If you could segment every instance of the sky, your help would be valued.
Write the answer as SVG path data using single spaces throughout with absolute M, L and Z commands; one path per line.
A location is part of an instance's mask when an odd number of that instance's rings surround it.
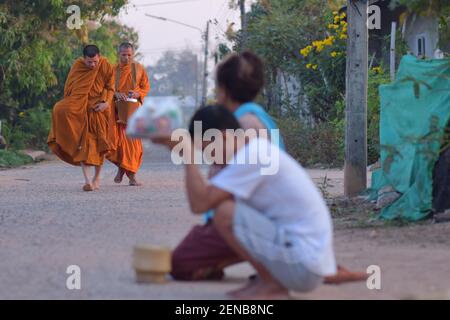
M 208 19 L 217 19 L 218 25 L 212 25 L 210 31 L 210 50 L 214 50 L 219 41 L 215 38 L 224 39 L 224 32 L 228 25 L 227 21 L 236 23 L 236 29 L 240 28 L 240 15 L 239 10 L 230 9 L 228 5 L 229 0 L 131 0 L 129 5 L 120 12 L 119 20 L 124 24 L 134 28 L 139 33 L 139 51 L 144 57 L 139 61 L 145 65 L 155 63 L 164 50 L 169 49 L 179 50 L 188 47 L 199 54 L 199 61 L 203 61 L 203 42 L 200 31 L 176 24 L 171 22 L 163 21 L 145 16 L 146 13 L 179 21 L 196 27 L 203 30 L 206 30 L 206 23 Z

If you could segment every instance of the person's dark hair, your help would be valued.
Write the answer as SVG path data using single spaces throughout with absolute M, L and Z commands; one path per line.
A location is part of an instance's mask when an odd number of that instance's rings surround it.
M 232 54 L 226 58 L 223 62 L 218 65 L 216 78 L 217 78 L 217 86 L 224 88 L 232 100 L 242 103 L 253 101 L 261 90 L 264 84 L 264 67 L 263 63 L 259 57 L 250 51 L 245 51 L 240 54 Z
M 100 55 L 100 51 L 98 47 L 94 45 L 86 45 L 83 49 L 83 55 L 84 57 L 88 57 L 92 58 L 98 55 Z
M 120 44 L 119 47 L 119 53 L 122 49 L 126 49 L 131 48 L 133 51 L 134 49 L 134 48 L 132 44 L 128 42 L 124 42 Z
M 222 106 L 218 105 L 209 105 L 201 108 L 195 113 L 191 119 L 189 127 L 189 132 L 192 138 L 194 138 L 194 122 L 199 121 L 202 123 L 202 136 L 208 129 L 215 129 L 222 130 L 231 129 L 236 130 L 241 128 L 239 123 L 235 116 L 229 110 Z

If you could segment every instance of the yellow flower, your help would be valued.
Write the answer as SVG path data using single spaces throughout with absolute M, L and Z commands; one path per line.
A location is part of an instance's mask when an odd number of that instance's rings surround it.
M 345 34 L 341 34 L 340 37 L 340 39 L 347 39 L 347 35 Z
M 18 114 L 20 118 L 24 118 L 25 116 L 25 112 L 21 112 Z
M 309 56 L 308 55 L 307 50 L 306 52 L 306 48 L 300 50 L 300 54 L 304 56 L 305 57 Z
M 313 65 L 312 68 L 313 70 L 317 70 L 318 69 L 318 65 Z
M 342 20 L 340 23 L 340 25 L 345 26 L 349 25 L 348 24 L 347 22 Z
M 307 69 L 311 69 L 313 65 L 314 64 L 308 63 L 306 66 Z
M 330 56 L 334 58 L 338 56 L 338 53 L 336 51 L 333 51 L 333 53 L 332 51 L 330 55 L 332 55 Z
M 344 11 L 340 16 L 341 20 L 342 19 L 346 18 L 346 14 Z
M 333 24 L 329 24 L 328 27 L 328 29 L 335 29 L 336 27 L 337 26 Z
M 373 67 L 372 70 L 373 71 L 377 74 L 383 74 L 384 72 L 384 71 L 381 66 L 377 67 Z
M 306 58 L 311 52 L 313 48 L 312 46 L 308 46 L 300 50 L 300 54 Z
M 322 41 L 313 41 L 313 46 L 316 50 L 316 52 L 321 53 L 319 52 L 323 51 L 324 47 L 324 42 Z
M 338 11 L 333 11 L 333 15 L 336 16 L 339 14 Z
M 300 50 L 300 53 L 305 57 L 306 57 L 310 54 L 313 49 L 314 48 L 310 45 L 308 45 L 308 46 Z
M 340 16 L 336 16 L 334 19 L 334 24 L 338 24 L 340 20 L 339 17 Z
M 331 36 L 329 37 L 322 42 L 324 44 L 322 45 L 326 45 L 330 46 L 334 43 L 335 37 L 336 36 Z

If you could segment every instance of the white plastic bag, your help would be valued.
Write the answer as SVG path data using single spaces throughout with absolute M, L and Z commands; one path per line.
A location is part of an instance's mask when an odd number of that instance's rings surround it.
M 170 135 L 172 131 L 182 126 L 182 112 L 180 107 L 174 99 L 166 98 L 158 101 L 157 106 L 153 103 L 145 104 L 139 108 L 131 117 L 128 122 L 126 133 L 129 136 L 133 138 L 150 138 L 157 135 Z

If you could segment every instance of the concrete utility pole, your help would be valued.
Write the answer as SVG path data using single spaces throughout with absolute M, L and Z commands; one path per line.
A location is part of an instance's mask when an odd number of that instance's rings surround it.
M 395 81 L 396 67 L 396 38 L 397 22 L 392 22 L 391 29 L 391 35 L 390 54 L 390 77 L 391 81 Z
M 210 20 L 208 20 L 207 23 L 205 37 L 205 47 L 204 68 L 203 82 L 202 91 L 202 107 L 206 106 L 207 94 L 207 87 L 208 69 L 208 65 L 207 67 L 208 61 L 208 57 L 209 53 L 208 49 L 209 41 L 209 28 Z
M 368 4 L 366 0 L 347 0 L 348 31 L 347 52 L 346 83 L 346 117 L 345 150 L 344 189 L 346 197 L 356 196 L 367 188 L 367 97 L 368 75 L 368 43 L 367 10 Z
M 198 108 L 198 102 L 199 93 L 198 88 L 199 90 L 199 80 L 198 63 L 198 57 L 199 56 L 195 55 L 194 68 L 195 68 L 194 72 L 195 78 L 195 107 Z

